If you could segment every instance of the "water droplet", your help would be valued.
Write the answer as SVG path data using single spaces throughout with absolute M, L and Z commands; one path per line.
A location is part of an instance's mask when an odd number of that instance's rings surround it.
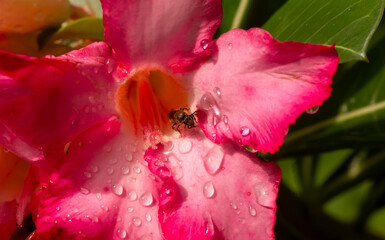
M 121 169 L 122 174 L 124 175 L 128 175 L 130 172 L 130 170 L 128 166 L 123 166 Z
M 91 220 L 91 222 L 96 223 L 100 222 L 99 221 L 99 218 L 98 217 L 93 215 L 87 215 L 89 214 L 85 215 L 85 218 L 87 218 Z
M 235 203 L 231 202 L 230 201 L 230 206 L 235 210 L 239 209 L 238 208 L 238 207 Z
M 122 195 L 124 190 L 122 185 L 118 184 L 116 184 L 112 186 L 112 192 L 118 196 L 121 196 Z
M 146 220 L 149 222 L 151 222 L 152 218 L 150 214 L 147 213 L 145 216 Z
M 227 46 L 229 50 L 231 50 L 233 46 L 233 44 L 232 43 L 228 43 L 228 45 Z
M 222 120 L 227 126 L 228 123 L 228 119 L 227 115 L 223 115 Z
M 61 208 L 59 207 L 54 208 L 58 211 L 60 211 Z
M 209 40 L 207 39 L 203 39 L 200 44 L 201 46 L 204 50 L 208 49 L 209 45 Z
M 250 129 L 246 127 L 241 127 L 240 132 L 243 137 L 245 137 L 249 135 L 250 133 Z
M 205 225 L 205 231 L 206 229 L 205 233 L 206 235 L 211 237 L 214 236 L 215 232 L 215 228 L 213 223 L 211 215 L 206 211 L 205 213 L 204 211 L 203 217 Z
M 90 165 L 89 168 L 92 173 L 95 173 L 99 171 L 99 170 L 98 166 L 92 165 Z
M 128 161 L 132 161 L 133 160 L 133 156 L 131 152 L 129 152 L 125 154 L 125 159 Z
M 270 190 L 266 188 L 266 183 L 262 182 L 259 182 L 254 185 L 254 189 L 257 202 L 262 206 L 270 208 L 274 208 L 275 206 L 275 202 L 274 200 L 277 193 L 278 189 L 268 191 Z
M 94 96 L 89 96 L 88 98 L 91 104 L 95 104 L 96 102 L 96 100 Z
M 220 120 L 218 116 L 216 115 L 214 115 L 213 118 L 213 125 L 214 127 L 218 124 Z
M 132 201 L 134 201 L 138 198 L 137 193 L 133 190 L 129 192 L 128 195 L 128 199 Z
M 141 226 L 142 222 L 140 218 L 136 217 L 134 219 L 133 217 L 133 221 L 132 219 L 134 225 L 138 227 Z
M 115 158 L 113 158 L 109 160 L 109 163 L 112 165 L 116 164 L 118 160 Z
M 110 176 L 111 175 L 114 173 L 114 169 L 112 168 L 107 168 L 107 172 Z
M 319 106 L 316 106 L 312 108 L 306 110 L 306 113 L 310 114 L 314 114 L 318 112 L 319 108 Z
M 86 188 L 81 187 L 80 190 L 80 192 L 86 195 L 90 193 L 90 190 Z
M 180 153 L 187 153 L 191 151 L 192 147 L 192 142 L 188 139 L 183 139 L 183 140 L 179 142 L 178 149 Z
M 134 210 L 134 208 L 132 207 L 128 207 L 127 209 L 129 213 L 132 213 Z
M 220 88 L 216 87 L 213 89 L 214 93 L 216 93 L 216 94 L 219 98 L 221 96 L 221 92 Z
M 224 157 L 224 153 L 220 147 L 215 147 L 211 149 L 210 149 L 208 153 L 204 156 L 203 160 L 205 169 L 211 175 L 215 175 L 220 169 L 223 162 Z
M 111 59 L 108 59 L 106 63 L 107 67 L 107 71 L 110 75 L 111 74 L 115 66 L 115 62 L 114 60 L 110 58 Z
M 86 178 L 92 178 L 92 174 L 90 172 L 84 171 L 83 173 Z
M 249 205 L 249 212 L 252 217 L 253 215 L 253 217 L 257 215 L 257 214 L 256 210 L 253 206 Z
M 203 193 L 206 198 L 212 198 L 214 196 L 215 192 L 215 190 L 212 182 L 210 181 L 209 181 L 205 183 L 203 187 Z
M 141 171 L 140 167 L 133 167 L 133 171 L 138 174 L 142 173 L 141 172 Z
M 144 195 L 143 193 L 139 199 L 139 202 L 144 206 L 150 206 L 153 202 L 153 197 L 151 193 L 149 192 L 145 192 Z
M 100 200 L 102 199 L 102 194 L 101 193 L 97 193 L 96 196 L 97 199 Z
M 127 234 L 127 233 L 124 229 L 120 228 L 118 229 L 117 230 L 117 234 L 119 238 L 124 239 L 126 238 Z

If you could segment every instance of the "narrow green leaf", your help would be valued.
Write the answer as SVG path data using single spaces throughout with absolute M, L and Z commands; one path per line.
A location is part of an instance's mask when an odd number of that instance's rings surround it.
M 325 0 L 319 1 L 315 0 L 311 1 L 305 0 L 289 0 L 286 4 L 273 15 L 263 27 L 267 30 L 276 38 L 282 41 L 296 41 L 330 45 L 335 43 L 340 59 L 340 63 L 355 60 L 367 60 L 366 53 L 369 41 L 378 25 L 381 19 L 384 9 L 384 0 Z
M 244 23 L 251 0 L 224 0 L 222 1 L 223 11 L 223 17 L 221 25 L 218 31 L 220 33 L 224 33 L 230 30 L 231 29 L 237 28 L 241 28 Z
M 81 18 L 77 20 L 72 22 L 65 26 L 61 28 L 50 37 L 46 44 L 50 44 L 57 40 L 69 40 L 90 39 L 99 41 L 103 41 L 104 37 L 104 31 L 103 22 L 101 18 L 93 17 L 87 17 L 85 18 Z

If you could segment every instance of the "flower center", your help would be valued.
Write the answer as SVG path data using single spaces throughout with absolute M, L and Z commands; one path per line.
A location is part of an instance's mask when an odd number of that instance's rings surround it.
M 163 133 L 169 133 L 172 129 L 168 117 L 168 113 L 174 109 L 178 109 L 181 107 L 187 107 L 187 90 L 174 77 L 158 68 L 145 68 L 137 71 L 126 81 L 118 88 L 115 97 L 115 101 L 119 112 L 124 121 L 128 122 L 133 127 L 136 134 L 140 134 L 144 131 L 150 131 L 159 130 Z

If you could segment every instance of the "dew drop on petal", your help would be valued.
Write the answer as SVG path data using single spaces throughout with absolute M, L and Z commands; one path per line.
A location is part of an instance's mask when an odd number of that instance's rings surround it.
M 80 192 L 86 195 L 90 193 L 90 190 L 86 188 L 81 187 L 80 190 Z
M 107 67 L 107 71 L 109 74 L 112 73 L 113 70 L 115 65 L 115 61 L 114 60 L 110 58 L 111 59 L 108 59 L 106 63 Z
M 54 208 L 58 211 L 60 211 L 61 208 L 59 207 Z
M 215 94 L 219 97 L 221 96 L 221 92 L 220 88 L 216 87 L 213 89 L 213 90 Z
M 319 106 L 316 106 L 312 108 L 306 110 L 306 113 L 310 114 L 314 114 L 318 112 L 319 108 Z
M 114 173 L 114 169 L 112 168 L 107 168 L 107 172 L 110 176 L 111 175 Z
M 130 214 L 131 213 L 134 211 L 134 208 L 132 207 L 128 207 L 127 210 Z
M 213 183 L 210 181 L 209 181 L 205 183 L 203 187 L 203 193 L 206 198 L 212 198 L 215 194 L 215 189 Z
M 213 147 L 203 158 L 204 166 L 207 172 L 211 175 L 215 175 L 220 169 L 223 162 L 224 157 L 224 153 L 220 147 Z
M 90 172 L 84 171 L 83 173 L 86 178 L 92 178 L 92 174 Z
M 138 198 L 137 193 L 133 190 L 129 192 L 128 195 L 128 199 L 132 201 L 134 201 Z
M 98 166 L 94 165 L 90 165 L 89 168 L 92 173 L 95 173 L 99 171 L 99 170 Z
M 141 171 L 140 167 L 133 167 L 133 171 L 138 174 L 142 173 L 141 172 Z
M 204 211 L 203 217 L 205 225 L 205 233 L 206 235 L 211 237 L 214 236 L 215 232 L 215 228 L 213 223 L 211 215 L 206 211 L 205 213 Z
M 122 185 L 118 184 L 116 184 L 112 186 L 112 192 L 118 196 L 121 196 L 122 195 L 124 190 Z
M 151 193 L 149 192 L 145 192 L 144 195 L 143 193 L 139 199 L 139 201 L 143 206 L 147 206 L 147 207 L 152 205 L 153 201 L 153 197 Z
M 256 210 L 253 206 L 249 205 L 249 212 L 251 216 L 255 217 L 257 214 Z
M 178 149 L 180 153 L 187 153 L 191 151 L 192 147 L 192 142 L 188 139 L 183 139 L 183 140 L 179 142 Z
M 97 193 L 96 196 L 97 199 L 100 200 L 102 199 L 102 194 L 101 193 Z
M 245 137 L 249 135 L 250 133 L 250 129 L 246 127 L 241 127 L 240 132 L 243 137 Z
M 133 221 L 132 219 L 134 225 L 138 227 L 141 226 L 142 222 L 140 218 L 136 217 L 134 219 L 133 217 Z
M 149 222 L 151 222 L 152 218 L 150 214 L 147 213 L 145 216 L 146 220 Z
M 112 165 L 116 164 L 118 160 L 115 158 L 113 158 L 109 160 L 109 163 Z
M 127 234 L 127 233 L 124 229 L 120 228 L 116 230 L 118 231 L 116 232 L 119 238 L 124 239 L 126 238 Z
M 232 43 L 228 43 L 228 45 L 227 46 L 229 50 L 231 50 L 233 46 L 233 44 Z
M 130 172 L 130 170 L 128 166 L 123 166 L 121 169 L 121 173 L 124 175 L 128 175 Z
M 207 39 L 203 39 L 200 44 L 201 46 L 204 50 L 208 49 L 209 45 L 209 40 Z
M 227 115 L 223 115 L 222 120 L 227 126 L 228 123 L 228 119 Z
M 125 154 L 125 159 L 128 161 L 132 161 L 133 160 L 133 156 L 131 152 Z
M 238 208 L 238 207 L 235 203 L 231 202 L 230 201 L 230 206 L 235 210 L 239 209 Z
M 103 147 L 104 151 L 109 152 L 113 151 L 112 150 L 112 147 L 108 145 Z
M 270 208 L 274 208 L 275 206 L 275 198 L 276 192 L 270 191 L 266 188 L 266 183 L 261 182 L 254 184 L 254 189 L 257 202 L 259 204 L 262 206 Z

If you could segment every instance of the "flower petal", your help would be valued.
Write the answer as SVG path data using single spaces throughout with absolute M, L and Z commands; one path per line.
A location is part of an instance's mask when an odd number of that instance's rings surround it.
M 194 83 L 202 96 L 198 105 L 198 116 L 200 124 L 207 137 L 216 143 L 225 142 L 229 140 L 234 141 L 241 145 L 247 145 L 258 151 L 267 151 L 273 153 L 282 144 L 289 125 L 295 122 L 296 118 L 307 109 L 319 106 L 329 97 L 331 90 L 331 79 L 336 70 L 338 59 L 334 46 L 326 46 L 300 43 L 296 42 L 280 42 L 276 40 L 266 31 L 254 28 L 247 31 L 237 29 L 224 34 L 218 39 L 213 58 L 199 69 L 194 78 Z
M 107 122 L 99 125 L 87 131 L 74 140 L 69 147 L 67 155 L 58 171 L 51 173 L 49 179 L 42 180 L 42 187 L 37 196 L 35 204 L 38 208 L 38 217 L 35 222 L 37 228 L 36 232 L 43 236 L 48 234 L 51 238 L 70 239 L 75 236 L 82 236 L 87 239 L 141 239 L 145 237 L 153 237 L 153 239 L 161 239 L 156 215 L 158 210 L 157 205 L 158 201 L 155 187 L 146 166 L 142 165 L 144 151 L 133 142 L 134 138 L 129 138 L 121 132 L 121 124 L 117 119 L 112 119 Z
M 103 12 L 103 17 L 105 29 L 105 40 L 115 51 L 117 58 L 127 65 L 133 65 L 134 68 L 139 64 L 155 63 L 168 65 L 176 62 L 182 58 L 192 58 L 205 52 L 201 45 L 203 39 L 207 42 L 211 40 L 221 21 L 222 15 L 221 1 L 219 0 L 148 0 L 134 1 L 112 0 L 102 0 Z
M 66 143 L 74 138 L 81 132 L 90 127 L 106 120 L 115 114 L 113 99 L 113 92 L 118 84 L 113 80 L 112 67 L 113 61 L 109 47 L 104 43 L 97 43 L 88 46 L 78 51 L 73 51 L 57 58 L 50 56 L 39 58 L 26 57 L 0 51 L 0 125 L 1 135 L 0 140 L 2 144 L 20 156 L 26 156 L 20 146 L 24 144 L 45 152 L 64 155 L 64 147 Z M 13 139 L 17 140 L 18 144 L 14 144 Z
M 274 239 L 273 227 L 275 220 L 277 188 L 280 181 L 281 171 L 275 163 L 258 160 L 256 156 L 240 148 L 232 143 L 217 145 L 204 138 L 200 132 L 189 137 L 181 138 L 173 142 L 173 147 L 159 145 L 157 150 L 149 149 L 146 153 L 145 158 L 149 163 L 150 170 L 164 181 L 160 193 L 160 203 L 159 218 L 165 238 L 170 240 L 177 239 Z M 168 171 L 172 173 L 172 177 L 167 173 Z
M 69 18 L 71 10 L 70 4 L 68 0 L 36 0 L 32 1 L 28 0 L 20 0 L 16 1 L 12 0 L 1 0 L 0 5 L 1 12 L 0 19 L 0 32 L 11 33 L 26 33 L 46 27 L 54 26 L 58 26 L 68 18 Z
M 0 239 L 10 239 L 11 235 L 15 231 L 17 227 L 16 220 L 16 214 L 17 204 L 15 200 L 11 201 L 0 202 Z

